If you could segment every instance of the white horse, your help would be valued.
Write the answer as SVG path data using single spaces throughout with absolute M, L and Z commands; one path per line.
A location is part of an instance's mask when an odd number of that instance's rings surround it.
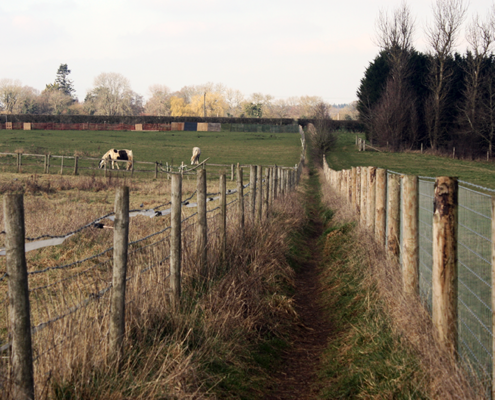
M 112 169 L 115 169 L 115 164 L 118 170 L 120 169 L 118 163 L 114 162 L 117 160 L 121 160 L 128 161 L 127 164 L 126 170 L 131 170 L 133 162 L 133 154 L 132 150 L 124 150 L 111 149 L 103 155 L 102 159 L 99 163 L 99 168 L 103 168 L 108 161 L 110 161 Z
M 199 160 L 201 153 L 200 148 L 198 147 L 194 147 L 193 149 L 193 153 L 191 159 L 191 165 L 198 164 L 199 164 Z

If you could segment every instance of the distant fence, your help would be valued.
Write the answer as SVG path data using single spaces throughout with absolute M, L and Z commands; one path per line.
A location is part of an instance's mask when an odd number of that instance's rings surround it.
M 249 166 L 249 183 L 244 183 L 242 166 L 237 165 L 237 189 L 226 190 L 226 174 L 221 174 L 217 193 L 207 193 L 207 171 L 201 168 L 197 169 L 197 189 L 187 200 L 182 198 L 182 173 L 172 173 L 171 201 L 149 210 L 129 210 L 129 192 L 127 188 L 117 189 L 114 212 L 100 217 L 76 230 L 57 236 L 47 234 L 34 238 L 24 238 L 23 196 L 18 194 L 6 194 L 4 198 L 5 236 L 6 249 L 0 255 L 6 255 L 5 271 L 0 271 L 0 287 L 4 289 L 0 299 L 0 352 L 8 352 L 9 356 L 0 358 L 0 391 L 2 398 L 38 398 L 52 375 L 63 376 L 66 355 L 95 358 L 95 362 L 105 354 L 112 360 L 119 358 L 122 350 L 127 308 L 147 295 L 141 291 L 139 282 L 146 280 L 153 282 L 151 290 L 170 292 L 171 306 L 181 301 L 181 272 L 184 253 L 196 255 L 201 272 L 206 268 L 207 251 L 212 243 L 220 244 L 220 260 L 225 256 L 229 226 L 231 231 L 244 232 L 245 219 L 254 225 L 269 217 L 269 210 L 275 200 L 290 193 L 299 182 L 303 162 L 294 168 Z M 25 252 L 47 246 L 66 245 L 65 239 L 99 227 L 113 229 L 114 245 L 91 256 L 68 263 L 50 259 L 45 269 L 27 270 Z M 138 215 L 159 218 L 170 215 L 170 224 L 142 238 L 129 241 L 129 219 Z M 77 343 L 81 337 L 91 337 L 91 348 L 80 349 Z M 194 208 L 198 210 L 183 218 L 185 208 Z M 49 376 L 40 376 L 39 370 L 50 371 Z M 114 220 L 113 228 L 105 225 L 106 220 Z M 232 201 L 227 201 L 228 195 L 236 195 Z
M 268 124 L 248 123 L 215 123 L 209 122 L 205 123 L 199 122 L 182 122 L 133 124 L 117 123 L 68 123 L 34 122 L 30 123 L 22 122 L 8 122 L 4 123 L 0 123 L 0 130 L 55 130 L 94 131 L 158 131 L 162 132 L 167 131 L 192 131 L 215 132 L 225 131 L 238 132 L 254 132 L 277 133 L 297 133 L 299 130 L 299 125 L 295 124 L 283 125 Z
M 360 223 L 374 235 L 378 243 L 382 244 L 390 255 L 399 259 L 403 273 L 404 291 L 419 294 L 430 311 L 441 341 L 446 348 L 457 352 L 466 365 L 472 367 L 488 387 L 495 388 L 493 377 L 495 344 L 493 335 L 494 317 L 492 312 L 495 302 L 493 287 L 495 264 L 495 220 L 494 216 L 495 202 L 491 194 L 494 190 L 481 187 L 449 177 L 428 177 L 404 175 L 373 167 L 353 167 L 347 170 L 337 171 L 330 168 L 324 158 L 324 173 L 331 186 L 346 199 L 359 216 Z
M 133 160 L 129 170 L 126 169 L 129 161 L 119 160 L 114 161 L 115 165 L 120 165 L 119 169 L 110 169 L 110 163 L 105 164 L 103 168 L 99 168 L 99 163 L 102 159 L 101 158 L 78 156 L 65 156 L 49 154 L 41 154 L 13 153 L 5 152 L 0 154 L 0 168 L 5 172 L 30 173 L 49 174 L 53 173 L 62 175 L 67 174 L 77 175 L 82 172 L 87 171 L 99 172 L 106 177 L 111 171 L 114 173 L 129 174 L 132 176 L 136 173 L 151 175 L 156 179 L 161 175 L 170 178 L 170 173 L 177 172 L 181 172 L 186 175 L 198 167 L 189 167 L 183 163 L 176 165 L 166 163 L 142 161 Z M 206 163 L 207 159 L 200 164 L 202 168 L 210 167 L 230 169 L 231 173 L 231 180 L 234 180 L 235 172 L 235 164 L 222 164 Z M 302 142 L 303 154 L 305 150 L 304 140 L 302 136 Z M 274 165 L 263 165 L 263 167 L 277 167 Z

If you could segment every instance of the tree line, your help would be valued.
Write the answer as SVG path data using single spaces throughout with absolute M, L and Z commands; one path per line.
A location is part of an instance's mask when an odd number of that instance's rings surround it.
M 80 101 L 75 95 L 73 83 L 69 78 L 70 70 L 67 64 L 61 64 L 56 74 L 55 82 L 46 85 L 42 92 L 27 86 L 23 86 L 21 82 L 8 79 L 0 79 L 0 112 L 8 114 L 43 114 L 54 115 L 71 114 L 113 116 L 137 116 L 141 115 L 183 117 L 189 116 L 194 117 L 271 118 L 311 118 L 317 105 L 324 102 L 320 96 L 308 96 L 290 97 L 286 99 L 276 99 L 272 96 L 259 93 L 254 93 L 247 97 L 239 90 L 228 88 L 221 84 L 208 83 L 199 85 L 185 86 L 177 91 L 172 91 L 168 86 L 159 84 L 149 86 L 149 98 L 145 101 L 143 96 L 133 91 L 129 79 L 118 73 L 102 73 L 95 78 L 93 86 L 86 95 L 84 101 Z M 329 106 L 330 112 L 337 119 L 357 119 L 356 102 L 346 105 Z
M 393 13 L 380 12 L 376 22 L 377 33 L 376 41 L 380 48 L 380 52 L 367 68 L 358 90 L 358 108 L 361 120 L 365 126 L 368 139 L 396 150 L 417 149 L 422 145 L 441 151 L 455 147 L 457 152 L 465 156 L 478 156 L 487 152 L 492 156 L 495 137 L 495 56 L 493 52 L 493 45 L 495 38 L 495 11 L 494 7 L 482 18 L 476 16 L 466 25 L 465 36 L 468 47 L 464 55 L 455 51 L 466 19 L 467 2 L 463 0 L 436 0 L 433 4 L 433 17 L 425 31 L 428 49 L 424 54 L 413 47 L 415 22 L 405 1 Z

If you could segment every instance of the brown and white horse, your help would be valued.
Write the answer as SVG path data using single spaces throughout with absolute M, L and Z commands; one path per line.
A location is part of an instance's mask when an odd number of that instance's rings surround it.
M 102 159 L 99 163 L 99 168 L 103 168 L 108 160 L 111 162 L 112 169 L 115 169 L 115 164 L 118 170 L 120 169 L 118 164 L 114 161 L 119 160 L 128 161 L 127 164 L 126 170 L 131 170 L 133 162 L 133 154 L 132 150 L 124 150 L 111 149 L 103 155 Z

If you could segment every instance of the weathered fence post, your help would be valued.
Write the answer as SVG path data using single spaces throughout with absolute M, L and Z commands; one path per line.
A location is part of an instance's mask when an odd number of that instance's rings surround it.
M 269 208 L 269 207 L 271 200 L 271 185 L 272 187 L 271 180 L 271 168 L 266 168 L 265 172 L 266 188 L 265 192 L 266 192 L 264 209 L 265 211 L 264 215 L 266 220 L 268 218 Z
M 361 167 L 361 193 L 360 206 L 361 212 L 360 217 L 361 215 L 360 221 L 362 225 L 362 226 L 366 226 L 367 214 L 367 204 L 366 199 L 367 201 L 368 183 L 368 168 L 366 167 Z
M 207 269 L 207 218 L 206 197 L 207 189 L 206 170 L 202 169 L 197 169 L 197 204 L 198 220 L 196 240 L 196 246 L 200 270 L 202 276 L 206 277 Z
M 31 329 L 30 309 L 27 268 L 25 254 L 25 232 L 23 194 L 4 194 L 4 201 L 5 241 L 8 282 L 9 313 L 10 319 L 10 332 L 12 336 L 12 370 L 13 386 L 12 399 L 34 399 L 34 386 Z
M 407 175 L 402 175 L 403 192 L 402 203 L 403 240 L 402 253 L 403 286 L 405 294 L 415 294 L 419 295 L 419 184 L 417 176 Z
M 272 185 L 272 191 L 273 195 L 271 196 L 272 202 L 276 199 L 277 195 L 277 190 L 278 186 L 277 179 L 277 172 L 278 168 L 275 164 L 274 168 L 272 168 L 272 175 L 273 177 L 271 181 Z
M 257 170 L 257 166 L 255 165 L 250 165 L 250 217 L 252 222 L 256 221 L 255 220 L 256 206 L 256 195 L 257 187 L 256 180 Z
M 238 204 L 238 226 L 242 239 L 244 239 L 244 207 L 243 184 L 243 171 L 239 164 L 237 164 L 237 182 Z
M 395 174 L 389 174 L 388 178 L 387 191 L 387 250 L 390 256 L 396 259 L 399 255 L 400 242 L 399 241 L 400 207 L 399 198 L 400 200 L 400 185 L 399 176 Z
M 448 350 L 455 352 L 457 348 L 457 301 L 458 285 L 457 262 L 458 196 L 458 183 L 457 178 L 449 177 L 436 177 L 434 189 L 435 194 L 434 201 L 433 228 L 433 269 L 432 273 L 433 303 L 432 312 L 433 322 L 438 331 L 440 343 Z
M 257 182 L 258 180 L 257 189 L 256 205 L 257 211 L 256 216 L 256 220 L 258 223 L 261 222 L 262 218 L 263 190 L 263 183 L 262 166 L 258 164 L 257 169 Z
M 361 210 L 360 211 L 361 191 L 361 167 L 356 167 L 356 211 L 358 215 L 360 214 Z
M 158 162 L 155 162 L 155 171 L 154 178 L 157 179 L 158 177 Z
M 368 167 L 368 184 L 367 207 L 367 227 L 370 231 L 370 232 L 374 234 L 375 226 L 375 220 L 376 198 L 376 167 Z
M 383 247 L 385 246 L 386 238 L 386 212 L 387 180 L 387 169 L 378 168 L 376 171 L 376 183 L 375 226 L 375 237 L 379 245 Z
M 231 181 L 234 181 L 234 164 L 231 164 Z
M 17 160 L 18 158 L 17 165 L 17 172 L 19 173 L 21 172 L 22 160 L 22 153 L 17 153 Z
M 64 161 L 64 156 L 62 156 L 61 159 L 61 165 L 60 174 L 63 175 Z
M 356 193 L 357 187 L 356 183 L 357 175 L 357 171 L 356 167 L 352 167 L 351 172 L 351 189 L 350 187 L 351 193 L 351 205 L 354 210 L 356 209 Z
M 172 191 L 171 196 L 171 225 L 170 248 L 170 286 L 172 293 L 172 300 L 174 307 L 178 306 L 181 294 L 181 213 L 182 191 L 182 174 L 172 174 L 171 187 Z
M 113 266 L 112 293 L 111 294 L 111 311 L 109 325 L 109 339 L 110 355 L 113 361 L 120 363 L 123 347 L 123 341 L 125 330 L 125 301 L 127 264 L 128 250 L 129 218 L 129 187 L 121 187 L 116 189 L 115 206 L 114 235 Z
M 77 175 L 78 173 L 78 158 L 76 155 L 74 158 L 74 175 Z
M 226 259 L 226 248 L 227 232 L 226 228 L 227 212 L 226 189 L 227 191 L 226 184 L 226 175 L 221 173 L 220 178 L 219 188 L 220 194 L 220 212 L 221 216 L 220 229 L 221 251 L 221 259 L 223 263 Z

